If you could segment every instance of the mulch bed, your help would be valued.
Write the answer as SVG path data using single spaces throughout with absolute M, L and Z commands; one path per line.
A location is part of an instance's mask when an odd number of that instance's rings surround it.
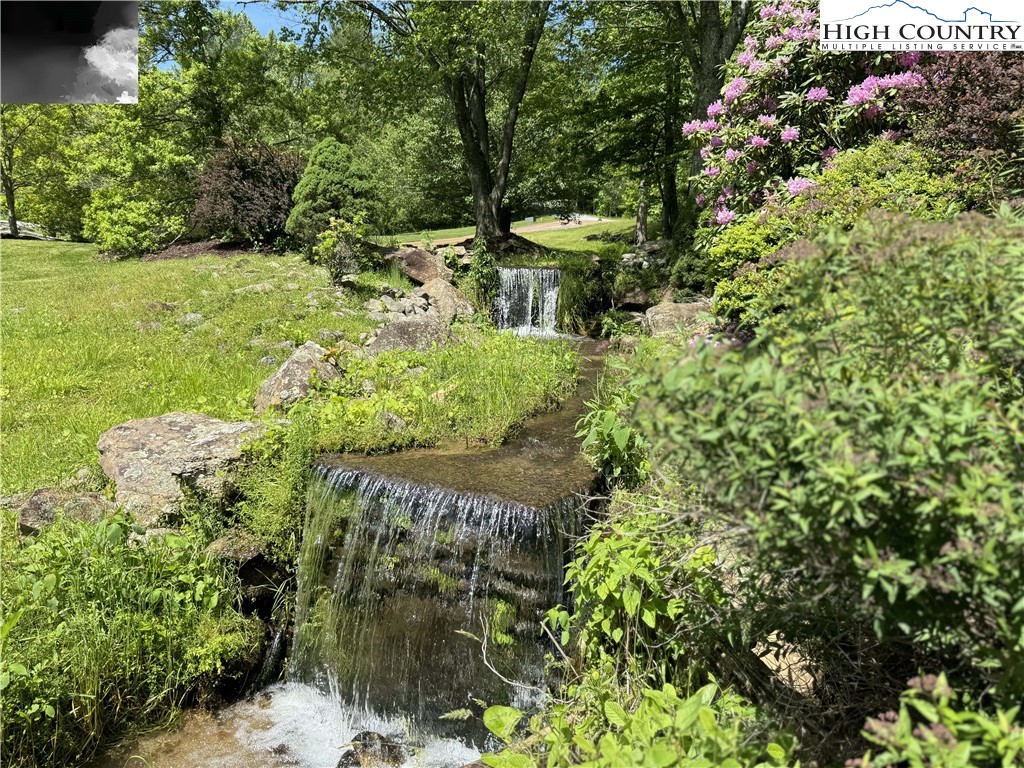
M 139 260 L 144 261 L 152 261 L 176 259 L 187 259 L 207 255 L 214 255 L 226 257 L 249 255 L 256 253 L 271 253 L 272 249 L 267 245 L 255 252 L 251 243 L 241 242 L 201 241 L 195 242 L 174 244 L 158 251 L 144 255 Z

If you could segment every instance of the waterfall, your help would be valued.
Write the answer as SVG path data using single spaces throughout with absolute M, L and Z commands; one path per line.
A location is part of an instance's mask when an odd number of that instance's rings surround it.
M 518 334 L 555 335 L 560 277 L 560 270 L 550 268 L 500 267 L 497 269 L 499 280 L 499 293 L 495 303 L 495 316 L 499 329 L 511 329 Z
M 544 686 L 544 642 L 539 622 L 547 609 L 562 602 L 563 565 L 580 506 L 573 495 L 542 509 L 480 493 L 455 491 L 341 466 L 318 466 L 311 487 L 298 568 L 298 591 L 295 626 L 288 676 L 333 694 L 346 705 L 408 722 L 411 735 L 456 737 L 476 741 L 486 737 L 476 721 L 438 720 L 447 711 L 473 706 L 472 700 L 526 707 L 536 704 Z M 510 686 L 488 667 L 531 688 Z M 486 662 L 480 644 L 486 639 Z

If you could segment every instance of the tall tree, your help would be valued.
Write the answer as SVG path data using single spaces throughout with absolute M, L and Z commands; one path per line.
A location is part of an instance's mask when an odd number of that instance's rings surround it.
M 399 0 L 354 0 L 347 4 L 334 4 L 322 1 L 310 4 L 309 15 L 318 27 L 322 20 L 347 8 L 357 8 L 369 17 L 381 49 L 419 70 L 421 81 L 439 88 L 447 100 L 461 140 L 462 152 L 473 197 L 477 236 L 491 239 L 507 233 L 507 217 L 502 207 L 509 184 L 517 122 L 528 89 L 533 62 L 549 16 L 551 0 L 509 3 L 490 0 L 454 3 Z

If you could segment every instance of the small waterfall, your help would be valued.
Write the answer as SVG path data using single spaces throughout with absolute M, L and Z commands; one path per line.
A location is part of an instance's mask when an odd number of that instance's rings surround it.
M 560 270 L 551 268 L 499 267 L 497 271 L 499 279 L 499 293 L 495 303 L 495 317 L 499 329 L 511 329 L 522 336 L 531 334 L 550 336 L 556 334 L 557 309 L 560 279 Z
M 316 471 L 308 500 L 307 518 L 298 565 L 298 596 L 289 677 L 331 693 L 345 704 L 385 717 L 398 717 L 409 724 L 409 737 L 444 736 L 482 742 L 486 735 L 476 723 L 437 719 L 447 711 L 474 706 L 471 699 L 529 707 L 542 696 L 545 643 L 539 623 L 546 610 L 562 601 L 563 566 L 580 507 L 574 495 L 541 510 L 479 493 L 459 492 L 341 466 L 320 465 Z M 506 678 L 535 687 L 532 691 L 503 682 L 488 665 Z M 487 639 L 486 664 L 480 640 Z

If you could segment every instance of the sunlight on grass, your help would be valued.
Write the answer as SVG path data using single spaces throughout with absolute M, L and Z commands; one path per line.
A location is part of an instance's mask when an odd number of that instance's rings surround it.
M 289 353 L 276 344 L 319 339 L 321 330 L 336 331 L 351 342 L 370 327 L 362 314 L 334 315 L 345 303 L 329 284 L 327 273 L 294 256 L 208 257 L 150 262 L 98 260 L 94 245 L 4 241 L 3 246 L 4 285 L 2 318 L 3 350 L 2 415 L 3 448 L 0 465 L 5 493 L 56 483 L 97 462 L 95 443 L 102 432 L 128 419 L 178 411 L 203 412 L 220 418 L 248 418 L 257 387 Z

